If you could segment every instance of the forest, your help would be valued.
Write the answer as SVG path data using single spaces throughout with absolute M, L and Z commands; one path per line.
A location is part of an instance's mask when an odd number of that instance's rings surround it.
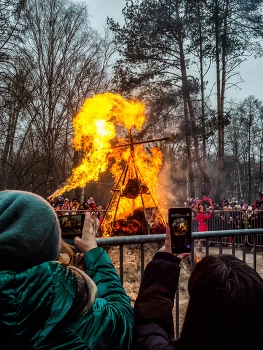
M 136 136 L 137 141 L 159 139 L 170 135 L 174 136 L 172 141 L 162 143 L 157 141 L 155 146 L 162 149 L 164 161 L 162 173 L 166 173 L 164 183 L 181 203 L 189 197 L 207 195 L 219 202 L 225 198 L 236 198 L 251 203 L 263 192 L 263 102 L 251 95 L 238 102 L 226 98 L 226 91 L 239 88 L 242 84 L 241 63 L 249 57 L 260 58 L 263 53 L 263 4 L 261 0 L 128 0 L 123 2 L 124 26 L 108 18 L 103 35 L 90 26 L 88 8 L 85 4 L 63 0 L 0 0 L 0 7 L 0 164 L 0 190 L 9 189 L 28 190 L 46 197 L 64 184 L 83 157 L 82 152 L 72 147 L 73 128 L 72 121 L 87 98 L 107 92 L 117 93 L 127 99 L 137 98 L 146 105 L 146 121 L 142 129 Z M 114 185 L 111 174 L 105 171 L 96 183 L 88 183 L 84 189 L 77 188 L 66 196 L 93 196 L 99 205 L 109 202 L 111 189 Z M 213 81 L 207 78 L 210 67 L 214 67 Z

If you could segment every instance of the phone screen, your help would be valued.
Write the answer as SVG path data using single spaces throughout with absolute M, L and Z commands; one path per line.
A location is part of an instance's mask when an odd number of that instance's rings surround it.
M 62 215 L 58 216 L 59 222 L 60 224 L 62 237 L 72 237 L 83 234 L 82 233 L 83 225 L 84 224 L 85 214 L 77 214 L 73 215 Z
M 168 209 L 168 223 L 170 228 L 171 234 L 172 253 L 179 253 L 190 252 L 191 250 L 192 223 L 192 213 L 191 208 L 183 207 L 176 207 Z

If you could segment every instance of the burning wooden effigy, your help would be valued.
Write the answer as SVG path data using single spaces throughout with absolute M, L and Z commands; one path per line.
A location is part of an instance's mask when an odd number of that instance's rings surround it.
M 135 142 L 132 136 L 131 131 L 129 131 L 129 143 L 116 146 L 118 148 L 129 147 L 130 152 L 126 164 L 121 173 L 116 185 L 112 190 L 112 196 L 101 225 L 101 231 L 103 236 L 130 235 L 140 235 L 158 233 L 165 233 L 165 221 L 161 214 L 151 193 L 148 185 L 139 166 L 140 162 L 136 158 L 135 146 L 145 143 L 153 142 L 155 140 Z M 168 139 L 169 138 L 165 138 L 161 140 Z
M 165 204 L 161 200 L 159 191 L 160 187 L 158 175 L 162 165 L 162 150 L 155 145 L 160 141 L 173 139 L 173 137 L 166 137 L 143 141 L 136 140 L 145 120 L 145 104 L 135 99 L 128 101 L 116 94 L 105 93 L 86 100 L 80 111 L 73 119 L 74 132 L 73 147 L 78 151 L 82 151 L 83 157 L 81 164 L 74 169 L 65 186 L 55 192 L 57 196 L 78 187 L 84 188 L 90 181 L 98 181 L 99 175 L 109 169 L 116 184 L 112 190 L 112 195 L 101 224 L 100 233 L 105 237 L 120 235 L 165 233 L 165 221 L 163 215 Z

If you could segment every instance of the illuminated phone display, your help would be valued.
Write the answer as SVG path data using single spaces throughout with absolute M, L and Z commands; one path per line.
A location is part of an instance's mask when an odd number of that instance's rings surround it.
M 192 223 L 192 212 L 190 208 L 184 207 L 176 207 L 168 209 L 168 223 L 171 231 L 172 251 L 174 253 L 178 253 L 191 252 Z
M 81 235 L 82 233 L 83 226 L 84 222 L 85 214 L 76 214 L 74 215 L 64 215 L 58 216 L 59 222 L 60 224 L 62 237 L 68 237 L 72 236 Z

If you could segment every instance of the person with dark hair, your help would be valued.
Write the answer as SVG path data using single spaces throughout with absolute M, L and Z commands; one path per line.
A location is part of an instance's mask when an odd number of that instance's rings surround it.
M 262 350 L 263 338 L 263 320 L 262 316 L 263 304 L 263 281 L 259 274 L 244 262 L 231 255 L 205 256 L 194 268 L 188 282 L 189 302 L 179 339 L 174 340 L 174 328 L 172 312 L 175 294 L 177 289 L 180 270 L 180 262 L 186 255 L 175 256 L 171 254 L 170 241 L 170 231 L 167 227 L 165 246 L 156 253 L 153 259 L 146 267 L 134 308 L 135 320 L 135 326 L 133 340 L 133 349 L 141 350 Z
M 195 218 L 198 224 L 198 232 L 201 232 L 208 231 L 208 229 L 207 220 L 211 218 L 212 214 L 210 209 L 207 209 L 210 211 L 206 211 L 202 204 L 199 204 L 198 207 L 198 212 Z M 197 246 L 197 250 L 202 251 L 202 243 L 204 240 L 205 239 L 200 239 L 198 242 Z
M 78 199 L 75 195 L 75 197 L 73 197 L 71 204 L 70 202 L 70 207 L 72 211 L 72 213 L 76 214 L 79 208 L 80 204 L 78 201 Z
M 204 193 L 202 194 L 202 198 L 199 202 L 198 205 L 200 205 L 201 204 L 204 208 L 205 210 L 209 208 L 213 208 L 213 203 L 210 197 Z
M 74 241 L 77 248 L 83 253 L 84 271 L 73 266 L 73 257 L 68 245 L 62 243 L 60 228 L 58 218 L 53 208 L 41 197 L 28 192 L 18 191 L 1 191 L 0 196 L 0 327 L 1 350 L 24 349 L 39 349 L 43 350 L 68 349 L 110 349 L 121 349 L 126 350 L 130 347 L 133 325 L 133 312 L 129 298 L 126 293 L 108 255 L 102 248 L 97 246 L 95 236 L 100 222 L 90 213 L 86 213 L 81 239 L 77 236 Z M 63 252 L 69 256 L 69 261 L 65 264 L 61 255 L 61 247 Z
M 196 216 L 196 219 L 198 223 L 198 232 L 201 232 L 208 231 L 207 220 L 211 218 L 212 215 L 210 209 L 207 213 L 207 210 L 206 212 L 202 204 L 201 204 L 199 205 L 198 206 L 198 212 Z

